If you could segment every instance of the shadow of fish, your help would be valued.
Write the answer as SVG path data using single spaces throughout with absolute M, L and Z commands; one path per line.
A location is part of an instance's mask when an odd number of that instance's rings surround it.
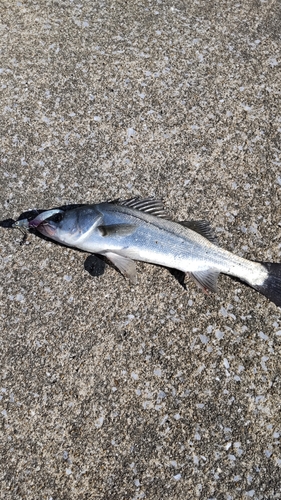
M 132 198 L 124 201 L 118 200 L 96 204 L 81 205 L 71 209 L 55 209 L 42 212 L 33 219 L 22 219 L 12 225 L 23 230 L 34 228 L 44 235 L 62 244 L 80 249 L 90 253 L 103 255 L 117 267 L 131 282 L 136 283 L 136 261 L 142 261 L 168 267 L 189 275 L 204 291 L 216 292 L 218 275 L 222 273 L 239 278 L 274 302 L 277 306 L 281 306 L 281 263 L 256 262 L 245 259 L 219 247 L 207 221 L 172 221 L 165 212 L 161 200 Z

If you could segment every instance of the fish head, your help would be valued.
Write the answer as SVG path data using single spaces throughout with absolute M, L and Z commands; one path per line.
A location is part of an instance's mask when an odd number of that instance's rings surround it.
M 30 223 L 30 227 L 34 227 L 42 234 L 56 241 L 66 245 L 75 246 L 79 240 L 83 238 L 88 231 L 93 230 L 99 224 L 101 216 L 94 206 L 84 206 L 73 209 L 65 210 L 56 209 L 42 213 L 32 221 Z

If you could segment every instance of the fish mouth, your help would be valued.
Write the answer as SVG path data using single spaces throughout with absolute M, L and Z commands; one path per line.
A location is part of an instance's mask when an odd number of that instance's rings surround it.
M 30 228 L 34 228 L 42 234 L 48 237 L 53 238 L 57 230 L 57 226 L 53 221 L 49 220 L 51 217 L 57 214 L 64 213 L 64 211 L 59 209 L 55 209 L 43 212 L 36 217 L 36 218 L 29 222 L 29 226 Z
M 37 225 L 36 228 L 40 233 L 46 236 L 51 238 L 54 237 L 56 230 L 57 229 L 55 225 L 53 225 L 51 221 L 43 221 L 43 222 Z M 34 227 L 33 225 L 32 227 Z
M 18 229 L 26 235 L 29 229 L 35 229 L 47 237 L 54 238 L 57 228 L 57 226 L 49 219 L 53 216 L 57 214 L 64 213 L 64 211 L 60 209 L 51 209 L 53 210 L 44 211 L 39 214 L 34 218 L 29 219 L 27 218 L 16 221 L 12 224 L 12 227 Z
M 20 219 L 14 222 L 11 227 L 14 228 L 19 229 L 23 231 L 27 231 L 30 229 L 36 229 L 44 222 L 49 218 L 56 214 L 60 213 L 64 213 L 64 211 L 60 209 L 51 209 L 53 210 L 44 211 L 42 212 L 34 218 L 30 218 Z
M 33 219 L 28 222 L 29 226 L 29 228 L 34 228 L 39 230 L 39 227 L 41 228 L 40 226 L 44 224 L 50 224 L 51 221 L 47 222 L 45 221 L 54 215 L 60 213 L 64 213 L 64 211 L 60 209 L 53 209 L 51 210 L 45 211 L 41 213 Z

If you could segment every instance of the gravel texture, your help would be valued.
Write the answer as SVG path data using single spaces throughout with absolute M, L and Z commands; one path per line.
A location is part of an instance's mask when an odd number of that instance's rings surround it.
M 206 296 L 190 281 L 185 292 L 167 269 L 138 263 L 138 285 L 132 286 L 116 270 L 76 250 L 65 248 L 31 234 L 22 246 L 20 233 L 0 226 L 1 268 L 0 338 L 1 354 L 1 499 L 80 500 L 199 499 L 209 500 L 280 499 L 281 435 L 280 396 L 281 313 L 277 307 L 255 291 L 227 277 L 219 277 L 219 294 Z M 0 196 L 1 220 L 14 219 L 30 208 L 46 209 L 69 203 L 96 202 L 114 198 L 160 196 L 175 219 L 209 219 L 222 246 L 252 260 L 281 261 L 280 207 L 281 163 L 280 56 L 281 4 L 277 1 L 179 1 L 28 0 L 14 1 L 1 2 L 1 129 L 2 143 Z

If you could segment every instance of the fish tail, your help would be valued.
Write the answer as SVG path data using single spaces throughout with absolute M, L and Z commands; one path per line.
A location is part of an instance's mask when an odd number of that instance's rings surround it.
M 264 281 L 262 285 L 250 285 L 273 302 L 278 306 L 281 307 L 281 263 L 276 263 L 263 262 L 259 263 L 267 270 L 267 276 Z

